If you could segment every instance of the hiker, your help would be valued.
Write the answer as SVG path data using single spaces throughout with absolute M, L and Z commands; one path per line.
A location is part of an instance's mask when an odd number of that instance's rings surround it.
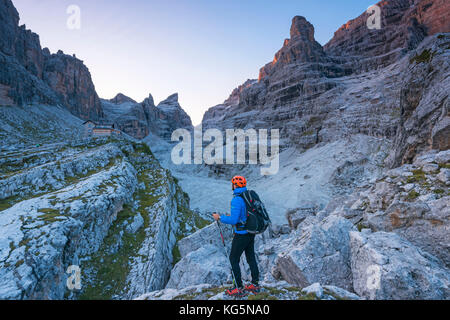
M 220 215 L 216 213 L 213 214 L 214 219 L 225 224 L 230 224 L 234 226 L 234 237 L 232 243 L 231 251 L 229 256 L 235 281 L 235 288 L 227 290 L 226 294 L 236 297 L 240 297 L 245 295 L 250 292 L 255 293 L 259 292 L 259 288 L 258 284 L 259 280 L 259 272 L 254 249 L 254 244 L 255 234 L 251 234 L 245 229 L 245 225 L 247 218 L 247 212 L 246 203 L 242 197 L 242 194 L 247 191 L 245 177 L 237 176 L 232 179 L 233 198 L 231 202 L 231 215 Z M 243 287 L 241 276 L 241 272 L 239 264 L 241 255 L 245 252 L 247 262 L 250 267 L 252 279 L 252 283 Z

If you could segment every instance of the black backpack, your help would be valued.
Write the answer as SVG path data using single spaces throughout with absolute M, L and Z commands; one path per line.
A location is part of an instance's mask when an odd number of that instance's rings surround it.
M 245 230 L 252 234 L 259 234 L 264 232 L 267 228 L 270 225 L 271 221 L 265 208 L 258 195 L 254 190 L 248 190 L 239 195 L 239 196 L 244 199 L 246 205 L 247 215 L 247 219 L 245 224 L 240 224 L 236 229 Z

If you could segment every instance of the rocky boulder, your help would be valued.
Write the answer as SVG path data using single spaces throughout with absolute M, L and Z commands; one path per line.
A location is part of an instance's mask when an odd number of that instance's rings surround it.
M 326 298 L 330 296 L 341 300 L 358 300 L 361 298 L 355 294 L 338 287 L 334 286 L 326 285 L 322 287 L 320 283 L 315 283 L 311 285 L 302 289 L 301 292 L 307 295 L 311 295 L 315 296 L 320 299 L 329 300 Z
M 335 208 L 332 213 L 349 219 L 360 228 L 369 228 L 373 231 L 382 231 L 393 232 L 398 234 L 423 250 L 435 256 L 448 266 L 450 259 L 450 243 L 448 238 L 450 210 L 448 204 L 450 200 L 447 184 L 446 175 L 450 154 L 449 150 L 438 152 L 430 152 L 423 154 L 412 164 L 405 165 L 388 171 L 375 182 L 361 188 L 342 200 L 340 205 Z
M 175 266 L 171 271 L 170 278 L 166 286 L 168 288 L 182 289 L 190 286 L 205 283 L 217 286 L 221 285 L 231 280 L 230 264 L 229 260 L 223 251 L 225 249 L 209 244 L 207 244 L 194 251 L 190 252 L 179 262 Z
M 232 281 L 230 265 L 229 259 L 226 252 L 230 252 L 233 233 L 232 228 L 227 225 L 221 225 L 226 247 L 223 246 L 219 230 L 215 222 L 180 240 L 176 244 L 182 259 L 173 267 L 166 288 L 175 288 L 180 289 L 194 285 L 199 285 L 205 283 L 216 285 L 220 285 Z
M 286 218 L 288 222 L 289 226 L 292 230 L 295 230 L 299 224 L 301 224 L 306 218 L 315 216 L 315 215 L 318 210 L 317 206 L 311 205 L 313 206 L 306 206 L 289 210 L 286 213 Z
M 350 264 L 350 254 L 349 231 L 355 227 L 347 219 L 335 216 L 329 216 L 321 222 L 314 224 L 308 226 L 299 232 L 299 238 L 293 238 L 293 241 L 285 251 L 279 254 L 274 268 L 272 272 L 275 278 L 279 279 L 281 278 L 292 284 L 301 287 L 305 287 L 317 282 L 329 285 L 333 285 L 341 287 L 347 290 L 352 290 L 352 284 Z
M 180 253 L 181 257 L 186 257 L 190 253 L 195 251 L 207 245 L 212 245 L 218 248 L 223 248 L 223 246 L 219 230 L 217 224 L 213 223 L 202 229 L 178 241 L 178 246 Z M 225 243 L 229 245 L 233 237 L 233 232 L 232 228 L 228 225 L 221 224 L 221 226 L 225 242 Z
M 435 257 L 421 250 L 394 233 L 378 232 L 372 233 L 365 228 L 362 232 L 350 231 L 351 263 L 351 267 L 355 292 L 362 297 L 369 299 L 449 299 L 450 295 L 449 287 L 450 281 L 450 274 Z

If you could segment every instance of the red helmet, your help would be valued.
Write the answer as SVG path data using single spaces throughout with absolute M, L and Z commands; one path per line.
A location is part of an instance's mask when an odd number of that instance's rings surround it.
M 231 179 L 233 185 L 240 188 L 245 187 L 247 183 L 245 178 L 241 176 L 236 176 Z

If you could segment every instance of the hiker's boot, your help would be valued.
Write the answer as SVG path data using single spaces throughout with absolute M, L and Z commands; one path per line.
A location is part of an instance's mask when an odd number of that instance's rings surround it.
M 239 288 L 233 288 L 235 289 L 230 289 L 226 290 L 225 294 L 231 297 L 240 298 L 246 296 L 247 294 L 243 289 Z
M 247 285 L 245 286 L 244 290 L 247 292 L 255 294 L 260 292 L 260 288 L 259 286 L 252 283 L 253 284 Z

